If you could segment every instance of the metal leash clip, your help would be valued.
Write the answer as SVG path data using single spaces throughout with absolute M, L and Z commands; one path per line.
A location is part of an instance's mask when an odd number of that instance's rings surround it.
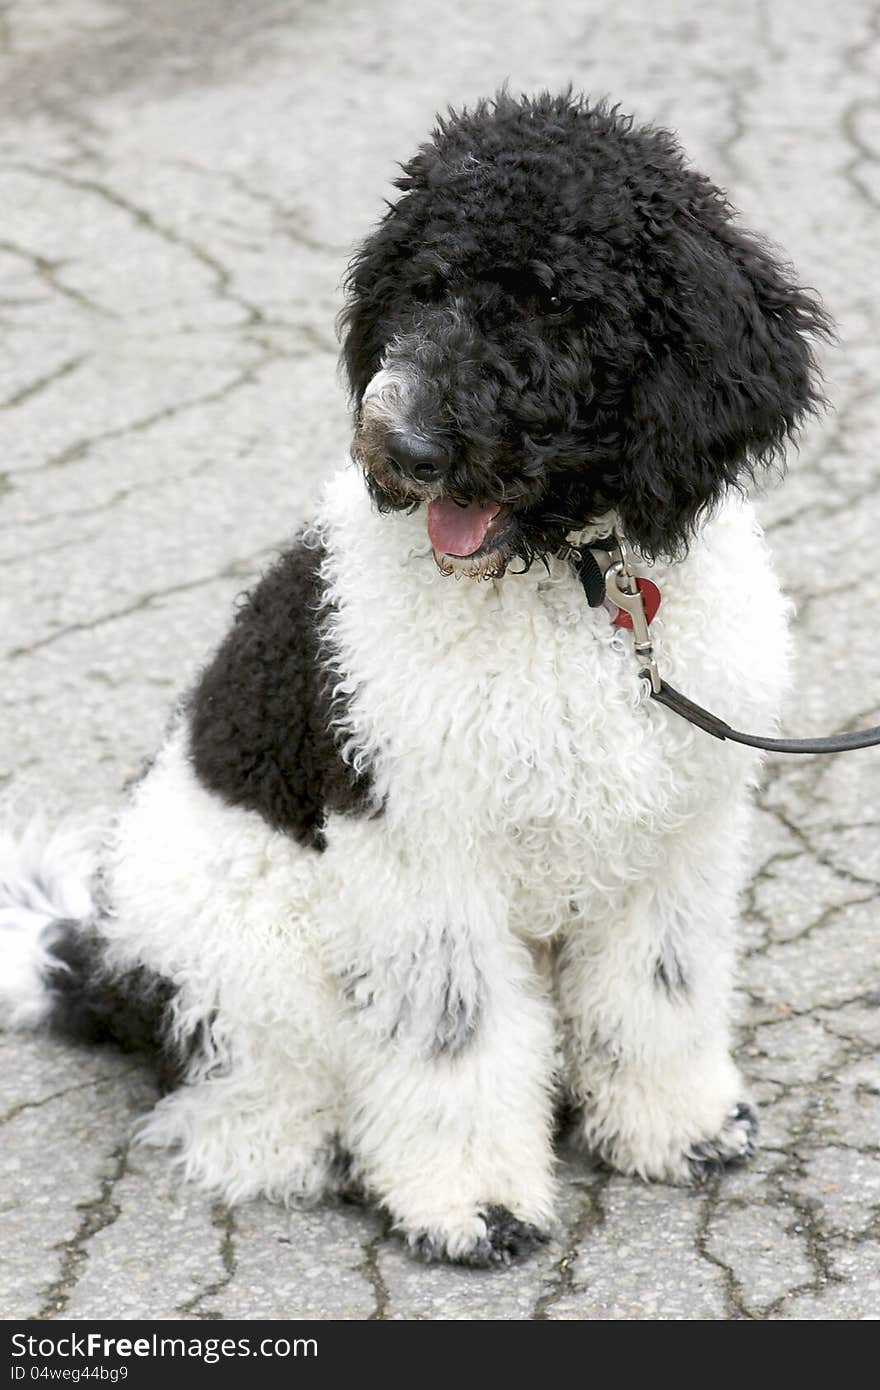
M 822 737 L 791 739 L 750 734 L 733 728 L 718 716 L 692 701 L 660 678 L 653 648 L 643 594 L 633 567 L 630 550 L 619 530 L 615 527 L 610 538 L 579 546 L 567 544 L 561 553 L 573 563 L 591 607 L 596 608 L 605 602 L 628 615 L 632 625 L 635 655 L 640 664 L 640 675 L 650 680 L 652 697 L 681 718 L 715 738 L 780 753 L 803 754 L 827 754 L 880 745 L 880 725 Z
M 655 657 L 642 595 L 639 590 L 628 544 L 616 529 L 614 535 L 616 554 L 605 574 L 606 593 L 609 601 L 631 616 L 635 653 L 642 666 L 640 674 L 649 677 L 653 693 L 659 693 L 662 685 Z

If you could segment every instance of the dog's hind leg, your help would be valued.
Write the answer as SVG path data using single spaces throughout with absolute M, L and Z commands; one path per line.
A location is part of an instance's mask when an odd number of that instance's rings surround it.
M 165 1096 L 137 1128 L 138 1142 L 168 1150 L 186 1177 L 232 1204 L 259 1196 L 286 1203 L 309 1206 L 348 1180 L 338 1140 L 338 1121 L 335 1105 L 325 1103 L 329 1081 L 313 1064 L 309 1071 L 300 1057 L 286 1055 L 266 1039 L 267 1045 L 260 1058 L 231 1056 L 218 1074 L 184 1086 Z
M 744 809 L 718 806 L 666 843 L 651 876 L 621 892 L 619 901 L 573 926 L 560 946 L 559 991 L 567 1053 L 568 1085 L 581 1112 L 583 1140 L 617 1169 L 644 1177 L 682 1183 L 699 1182 L 708 1172 L 748 1158 L 753 1153 L 758 1123 L 729 1050 L 736 900 L 744 868 Z
M 339 1084 L 335 993 L 308 935 L 308 900 L 322 856 L 272 829 L 254 813 L 230 807 L 196 783 L 180 732 L 173 735 L 105 838 L 101 851 L 70 836 L 0 840 L 0 1025 L 46 1030 L 78 1042 L 113 1044 L 154 1055 L 164 1089 L 172 1088 L 139 1127 L 143 1141 L 170 1149 L 187 1174 L 229 1201 L 264 1193 L 285 1200 L 313 1200 L 338 1183 Z M 97 893 L 91 891 L 100 859 Z
M 339 1090 L 336 995 L 318 956 L 309 927 L 310 902 L 321 873 L 322 856 L 272 828 L 257 813 L 230 805 L 201 785 L 194 773 L 183 728 L 173 733 L 146 779 L 136 789 L 107 844 L 105 878 L 108 907 L 100 928 L 109 960 L 118 966 L 144 965 L 174 985 L 174 1024 L 181 1037 L 196 1037 L 181 1086 L 163 1098 L 139 1128 L 142 1141 L 171 1150 L 187 1176 L 232 1202 L 263 1193 L 278 1200 L 313 1201 L 338 1182 Z
M 347 1093 L 343 1138 L 360 1180 L 388 1211 L 413 1252 L 421 1258 L 484 1265 L 507 1262 L 535 1247 L 552 1225 L 553 1196 L 550 1092 L 553 1040 L 552 1006 L 527 948 L 507 932 L 505 895 L 479 867 L 452 864 L 440 848 L 431 860 L 441 871 L 432 879 L 423 854 L 415 858 L 395 844 L 395 832 L 381 821 L 339 824 L 328 831 L 329 852 L 342 870 L 327 922 L 326 954 L 332 961 L 345 1011 L 343 1030 Z

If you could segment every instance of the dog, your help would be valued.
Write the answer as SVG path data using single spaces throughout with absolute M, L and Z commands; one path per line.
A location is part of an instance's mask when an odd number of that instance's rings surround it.
M 354 1183 L 385 1209 L 414 1255 L 478 1266 L 505 1264 L 535 1248 L 554 1228 L 554 1114 L 564 1101 L 583 1147 L 626 1175 L 688 1184 L 752 1154 L 758 1122 L 730 1052 L 737 896 L 746 877 L 750 791 L 760 772 L 755 752 L 715 741 L 649 700 L 628 633 L 605 603 L 590 607 L 572 555 L 622 536 L 663 599 L 651 630 L 668 678 L 747 728 L 773 725 L 788 677 L 788 610 L 744 490 L 822 402 L 813 344 L 830 326 L 819 301 L 763 243 L 740 227 L 722 192 L 688 165 L 674 137 L 570 92 L 518 99 L 506 92 L 442 120 L 396 181 L 399 196 L 351 263 L 340 329 L 356 424 L 350 460 L 327 484 L 314 518 L 240 606 L 230 632 L 175 711 L 164 743 L 95 851 L 72 835 L 4 840 L 0 853 L 1 1002 L 5 1025 L 155 1052 L 165 1093 L 141 1125 L 140 1139 L 169 1150 L 188 1176 L 231 1203 L 258 1196 L 309 1203 Z

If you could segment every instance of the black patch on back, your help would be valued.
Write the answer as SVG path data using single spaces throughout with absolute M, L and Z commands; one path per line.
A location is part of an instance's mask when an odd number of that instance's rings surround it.
M 331 677 L 321 656 L 322 628 L 328 609 L 319 574 L 325 549 L 306 546 L 301 535 L 248 596 L 227 636 L 197 685 L 190 706 L 190 744 L 194 770 L 203 784 L 230 804 L 258 811 L 271 826 L 320 851 L 325 847 L 324 826 L 328 812 L 356 813 L 370 811 L 370 777 L 356 774 L 343 760 L 331 728 L 336 709 L 329 689 Z
M 64 920 L 54 923 L 47 945 L 54 962 L 45 982 L 55 995 L 48 1027 L 54 1035 L 85 1044 L 115 1043 L 122 1051 L 147 1053 L 156 1066 L 160 1088 L 165 1092 L 182 1083 L 189 1062 L 202 1040 L 197 1032 L 181 1044 L 172 1041 L 170 1007 L 177 991 L 170 981 L 142 966 L 121 974 L 107 969 L 99 936 L 86 925 Z

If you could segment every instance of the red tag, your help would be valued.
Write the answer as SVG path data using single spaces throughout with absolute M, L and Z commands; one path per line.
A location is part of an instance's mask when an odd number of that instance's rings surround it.
M 643 600 L 646 619 L 649 625 L 658 611 L 661 601 L 661 594 L 659 589 L 650 579 L 637 578 L 636 583 Z M 612 620 L 612 624 L 621 628 L 632 629 L 632 618 L 630 614 L 619 608 L 616 615 Z

